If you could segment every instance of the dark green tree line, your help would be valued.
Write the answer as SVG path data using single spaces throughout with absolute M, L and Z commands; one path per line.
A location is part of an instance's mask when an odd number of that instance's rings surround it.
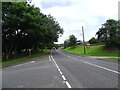
M 118 25 L 118 21 L 113 19 L 111 19 L 107 20 L 103 25 L 102 23 L 102 26 L 96 34 L 98 38 L 98 39 L 101 43 L 105 44 L 106 47 L 115 47 L 120 48 L 120 25 Z
M 39 8 L 32 6 L 25 2 L 18 2 L 14 3 L 8 2 L 10 3 L 2 3 L 2 48 L 3 58 L 8 59 L 12 57 L 14 53 L 14 56 L 17 56 L 22 53 L 26 51 L 30 48 L 32 48 L 34 51 L 39 49 L 43 50 L 44 48 L 49 47 L 55 43 L 59 37 L 60 34 L 63 34 L 63 30 L 60 26 L 58 22 L 50 15 L 45 15 L 42 13 L 41 12 Z

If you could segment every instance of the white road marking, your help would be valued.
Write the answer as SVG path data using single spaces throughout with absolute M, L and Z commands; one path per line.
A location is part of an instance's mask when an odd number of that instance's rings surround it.
M 30 62 L 29 62 L 17 65 L 16 65 L 12 67 L 17 67 L 28 64 L 33 63 L 36 61 L 32 61 Z
M 25 64 L 21 64 L 13 66 L 14 67 L 18 67 L 29 63 L 23 63 Z
M 56 62 L 52 56 L 51 54 L 51 58 L 54 62 L 57 68 L 63 79 L 64 80 L 63 83 L 65 83 L 68 88 L 72 88 L 68 81 L 66 79 L 59 67 Z
M 77 59 L 73 57 L 67 55 L 67 57 L 69 57 L 73 59 Z
M 49 61 L 51 61 L 50 55 L 49 57 Z
M 22 65 L 16 65 L 12 67 L 18 67 Z
M 57 67 L 57 64 L 54 60 L 54 62 L 56 65 Z
M 60 71 L 60 68 L 58 68 L 58 71 Z
M 101 66 L 91 63 L 84 61 L 78 60 L 80 61 L 87 64 L 100 68 L 105 70 L 119 74 L 120 74 L 120 72 L 114 70 Z M 68 55 L 69 58 L 76 59 L 76 58 L 69 56 Z
M 22 88 L 24 86 L 18 86 L 18 88 Z
M 67 84 L 68 88 L 72 88 L 68 81 L 66 81 L 66 86 Z
M 62 75 L 63 80 L 66 81 L 66 79 L 64 75 Z
M 107 70 L 115 73 L 120 74 L 120 72 L 114 70 L 104 67 L 94 64 L 88 62 L 84 62 L 84 63 L 94 66 Z
M 61 71 L 59 67 L 58 69 L 59 73 Z
M 34 63 L 36 61 L 32 61 L 29 63 Z
M 56 67 L 59 69 L 59 68 L 58 64 Z
M 54 61 L 53 57 L 51 56 L 50 56 L 53 61 Z
M 61 75 L 64 74 L 60 71 L 59 71 Z

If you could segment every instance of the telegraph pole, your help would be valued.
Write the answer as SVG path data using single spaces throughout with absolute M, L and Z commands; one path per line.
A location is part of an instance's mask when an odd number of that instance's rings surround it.
M 86 54 L 85 46 L 85 42 L 84 33 L 84 29 L 82 25 L 82 30 L 83 40 L 84 50 L 84 54 Z

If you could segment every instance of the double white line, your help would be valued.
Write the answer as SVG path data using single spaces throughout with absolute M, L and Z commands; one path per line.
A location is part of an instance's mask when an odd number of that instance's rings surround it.
M 53 61 L 55 64 L 58 70 L 62 77 L 63 81 L 67 86 L 69 88 L 73 88 L 71 86 L 62 72 L 55 60 L 52 55 L 50 56 L 49 57 L 49 61 Z

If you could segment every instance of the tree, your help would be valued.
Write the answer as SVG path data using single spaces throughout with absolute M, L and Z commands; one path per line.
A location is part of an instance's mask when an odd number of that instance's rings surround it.
M 97 43 L 97 39 L 94 37 L 92 37 L 88 42 L 91 44 L 96 44 Z
M 64 43 L 64 48 L 70 47 L 69 46 L 69 40 L 65 40 Z
M 120 45 L 119 41 L 120 37 L 120 32 L 119 34 L 120 30 L 120 28 L 119 30 L 120 26 L 117 26 L 117 21 L 113 19 L 110 19 L 105 22 L 107 23 L 102 24 L 102 26 L 96 34 L 99 41 L 104 43 L 106 47 L 119 47 Z
M 73 35 L 70 35 L 69 38 L 69 45 L 71 48 L 75 48 L 77 38 Z
M 63 30 L 60 26 L 58 22 L 50 15 L 45 15 L 42 13 L 41 13 L 39 8 L 32 6 L 25 2 L 9 2 L 7 3 L 3 3 L 2 6 L 3 11 L 2 14 L 2 48 L 3 46 L 2 50 L 3 56 L 5 59 L 13 58 L 12 57 L 14 53 L 14 56 L 18 56 L 19 55 L 25 51 L 26 51 L 30 48 L 35 51 L 39 49 L 41 49 L 42 52 L 44 48 L 51 46 L 53 46 L 54 42 L 56 42 L 59 37 L 59 35 L 61 35 L 63 34 Z

